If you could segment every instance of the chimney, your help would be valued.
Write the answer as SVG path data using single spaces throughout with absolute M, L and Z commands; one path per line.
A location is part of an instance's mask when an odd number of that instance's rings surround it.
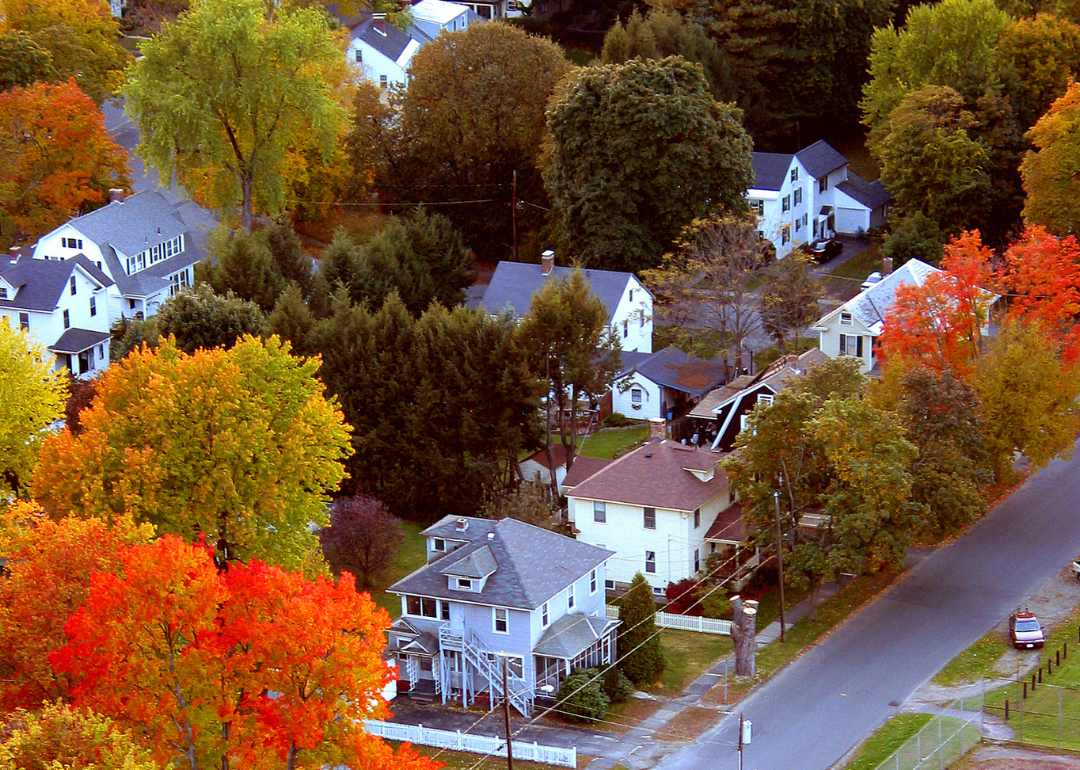
M 9 247 L 9 253 L 11 261 L 13 265 L 17 263 L 19 259 L 21 251 L 21 247 L 13 245 L 14 246 Z
M 110 203 L 122 203 L 124 200 L 124 190 L 120 188 L 110 188 L 109 192 L 110 198 Z
M 666 423 L 665 418 L 660 417 L 650 419 L 650 439 L 666 439 Z
M 541 253 L 542 276 L 546 277 L 549 276 L 553 270 L 555 255 L 553 249 L 547 249 Z
M 386 35 L 386 17 L 385 13 L 375 13 L 372 17 L 372 25 L 378 33 L 384 36 Z
M 893 262 L 892 258 L 884 257 L 882 261 L 882 267 L 881 274 L 883 278 L 887 276 L 892 273 L 893 267 Z
M 457 531 L 465 531 L 468 527 L 468 522 L 466 518 L 458 518 L 456 521 L 456 527 L 455 527 Z

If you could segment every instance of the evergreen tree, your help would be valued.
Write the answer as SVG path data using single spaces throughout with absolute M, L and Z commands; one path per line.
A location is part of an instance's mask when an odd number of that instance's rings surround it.
M 557 694 L 555 708 L 558 714 L 574 722 L 595 723 L 603 719 L 611 702 L 602 687 L 602 679 L 597 669 L 575 669 L 561 684 Z
M 192 289 L 180 292 L 163 303 L 154 319 L 158 334 L 164 337 L 175 336 L 177 348 L 190 355 L 200 348 L 207 349 L 218 347 L 230 348 L 245 335 L 260 336 L 266 332 L 266 318 L 256 304 L 239 299 L 230 292 L 225 297 L 215 294 L 207 284 L 199 284 Z
M 629 590 L 623 597 L 619 609 L 620 623 L 617 642 L 618 655 L 623 662 L 619 665 L 627 677 L 637 686 L 646 686 L 654 682 L 664 669 L 665 664 L 661 642 L 655 623 L 656 606 L 650 585 L 642 573 L 637 573 L 632 580 Z
M 262 310 L 268 313 L 272 311 L 285 284 L 276 260 L 263 233 L 241 230 L 218 235 L 211 246 L 211 259 L 200 263 L 197 269 L 197 276 L 211 285 L 216 293 L 223 295 L 231 292 L 241 299 L 253 302 Z
M 303 250 L 303 244 L 288 219 L 283 219 L 275 222 L 260 231 L 277 266 L 277 271 L 283 280 L 298 285 L 306 297 L 310 289 L 313 261 Z
M 312 312 L 304 301 L 301 289 L 296 283 L 290 283 L 288 287 L 281 295 L 268 321 L 269 331 L 290 342 L 293 350 L 298 355 L 310 355 L 312 351 L 310 338 L 315 322 Z

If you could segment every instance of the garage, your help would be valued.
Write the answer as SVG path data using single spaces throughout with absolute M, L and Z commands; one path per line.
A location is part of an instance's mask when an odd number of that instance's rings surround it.
M 869 229 L 869 210 L 862 208 L 850 208 L 836 207 L 836 229 L 838 233 L 853 234 Z

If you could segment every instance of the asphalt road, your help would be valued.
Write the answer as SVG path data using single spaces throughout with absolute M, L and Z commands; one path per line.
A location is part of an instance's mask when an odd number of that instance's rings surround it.
M 903 701 L 950 660 L 983 635 L 1080 553 L 1080 450 L 1070 462 L 1054 461 L 958 540 L 928 556 L 890 590 L 814 649 L 783 671 L 742 705 L 746 718 L 753 722 L 753 738 L 743 755 L 745 770 L 826 770 L 890 716 Z M 732 770 L 737 767 L 737 717 L 733 716 L 660 764 L 661 770 Z

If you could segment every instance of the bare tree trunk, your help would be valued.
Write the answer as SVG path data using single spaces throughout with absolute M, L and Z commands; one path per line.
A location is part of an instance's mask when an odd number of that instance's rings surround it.
M 564 446 L 566 450 L 566 463 L 567 473 L 571 468 L 576 454 L 577 438 L 578 401 L 577 384 L 571 384 L 571 414 L 570 437 L 569 444 L 564 440 Z
M 241 181 L 242 195 L 241 226 L 246 230 L 250 232 L 253 226 L 253 183 L 251 179 L 245 179 Z
M 757 602 L 749 601 L 744 603 L 738 594 L 730 598 L 730 603 L 734 611 L 734 618 L 731 628 L 731 633 L 735 646 L 735 672 L 737 676 L 755 677 L 756 673 L 756 624 Z

